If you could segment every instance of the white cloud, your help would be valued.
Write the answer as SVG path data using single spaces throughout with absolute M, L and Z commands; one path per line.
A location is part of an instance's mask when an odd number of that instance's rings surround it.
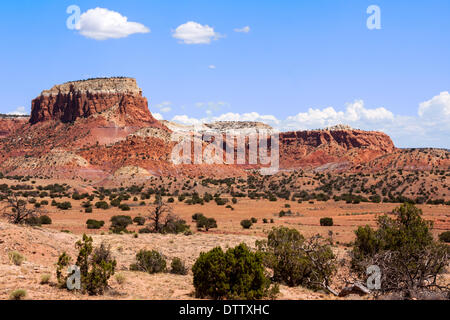
M 435 96 L 431 99 L 427 101 L 423 102 L 419 105 L 418 114 L 420 117 L 429 118 L 433 118 L 450 117 L 450 95 L 448 91 L 442 92 L 437 96 Z
M 7 113 L 7 115 L 27 115 L 27 113 L 25 109 L 25 107 L 21 106 L 20 106 L 16 108 L 17 109 L 11 112 Z
M 242 33 L 249 33 L 251 29 L 250 28 L 249 26 L 246 26 L 242 28 L 238 28 L 234 29 L 235 32 Z
M 191 125 L 200 124 L 206 122 L 195 118 L 192 118 L 186 115 L 177 115 L 172 118 L 172 121 L 187 125 Z
M 216 69 L 216 66 L 214 65 L 209 65 L 208 68 L 211 69 Z
M 384 108 L 369 109 L 365 108 L 363 100 L 358 100 L 352 103 L 347 103 L 345 111 L 336 111 L 332 106 L 321 110 L 309 108 L 308 112 L 300 113 L 294 116 L 289 116 L 284 123 L 288 128 L 299 128 L 304 129 L 321 128 L 343 123 L 359 127 L 363 127 L 369 124 L 379 124 L 388 121 L 392 121 L 394 118 L 394 114 L 388 110 Z
M 153 117 L 158 120 L 164 120 L 164 117 L 159 113 L 152 113 Z
M 220 35 L 215 32 L 213 28 L 207 25 L 202 25 L 196 22 L 190 21 L 177 27 L 172 36 L 186 44 L 210 44 L 212 40 L 217 40 Z
M 104 40 L 113 38 L 114 39 L 123 38 L 136 33 L 149 33 L 151 30 L 142 24 L 135 22 L 130 22 L 127 17 L 121 15 L 120 13 L 103 8 L 98 7 L 94 9 L 90 9 L 82 14 L 81 14 L 79 23 L 77 24 L 76 28 L 83 36 L 97 40 Z
M 172 109 L 171 105 L 173 104 L 169 101 L 165 101 L 161 103 L 157 105 L 156 104 L 156 108 L 160 109 L 161 112 L 164 113 L 170 112 Z
M 384 132 L 390 136 L 397 147 L 427 147 L 450 148 L 449 142 L 450 132 L 450 101 L 448 92 L 442 92 L 441 94 L 421 103 L 418 108 L 418 116 L 407 116 L 397 115 L 383 107 L 373 108 L 366 108 L 362 99 L 346 104 L 345 110 L 337 110 L 332 107 L 328 107 L 321 109 L 310 108 L 307 112 L 302 112 L 284 119 L 278 119 L 272 115 L 262 115 L 256 112 L 246 113 L 237 113 L 229 112 L 216 116 L 211 116 L 211 112 L 207 112 L 207 116 L 199 119 L 190 117 L 186 115 L 180 115 L 173 117 L 172 121 L 178 122 L 189 125 L 220 121 L 255 121 L 267 123 L 280 131 L 292 131 L 324 128 L 338 124 L 345 124 L 357 129 L 379 131 Z M 196 105 L 203 107 L 209 103 L 200 103 Z

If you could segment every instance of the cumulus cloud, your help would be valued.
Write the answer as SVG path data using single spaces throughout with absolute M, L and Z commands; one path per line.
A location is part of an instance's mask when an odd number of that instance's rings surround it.
M 207 25 L 202 25 L 196 22 L 190 21 L 181 25 L 176 28 L 172 36 L 177 39 L 186 44 L 210 44 L 212 40 L 217 40 L 220 35 L 215 32 L 213 28 Z
M 420 117 L 429 118 L 433 118 L 450 117 L 450 95 L 448 91 L 442 92 L 438 95 L 427 101 L 423 102 L 419 105 L 418 114 Z
M 256 112 L 246 113 L 237 113 L 229 112 L 214 116 L 207 112 L 207 116 L 203 118 L 193 118 L 186 115 L 180 115 L 173 117 L 172 121 L 179 122 L 183 124 L 191 125 L 217 121 L 253 121 L 264 122 L 281 131 L 316 129 L 323 128 L 339 124 L 345 124 L 357 129 L 381 131 L 389 135 L 398 147 L 431 147 L 450 148 L 449 142 L 450 130 L 450 105 L 448 92 L 443 92 L 429 100 L 418 104 L 418 116 L 411 116 L 397 115 L 383 107 L 373 108 L 367 108 L 362 100 L 357 100 L 351 103 L 347 103 L 343 110 L 337 110 L 333 107 L 319 108 L 311 108 L 306 112 L 302 112 L 283 119 L 278 119 L 273 115 L 263 115 Z M 200 103 L 199 106 L 204 106 L 208 103 Z
M 83 36 L 97 40 L 115 39 L 127 37 L 132 34 L 139 33 L 149 33 L 151 30 L 142 24 L 135 22 L 130 22 L 127 17 L 121 15 L 120 13 L 103 8 L 98 7 L 94 9 L 90 9 L 82 14 L 81 14 L 80 19 L 76 26 L 76 28 Z
M 158 120 L 164 120 L 164 117 L 159 113 L 152 113 L 153 117 Z
M 186 115 L 177 115 L 172 118 L 172 121 L 187 125 L 192 125 L 199 124 L 207 122 L 208 121 L 203 121 L 199 119 L 193 118 Z
M 365 126 L 369 124 L 378 124 L 385 121 L 392 121 L 394 118 L 394 114 L 390 111 L 382 107 L 374 109 L 367 109 L 362 100 L 356 100 L 355 102 L 346 104 L 346 111 L 336 111 L 333 107 L 329 107 L 322 109 L 316 109 L 310 108 L 308 112 L 300 113 L 294 116 L 290 116 L 282 123 L 289 128 L 295 128 L 295 127 L 304 129 L 321 128 L 343 123 L 358 126 Z
M 242 33 L 249 33 L 250 31 L 250 27 L 248 26 L 246 26 L 242 28 L 238 28 L 234 29 L 235 32 Z
M 216 69 L 216 66 L 214 65 L 209 65 L 208 68 L 211 69 Z
M 27 115 L 27 113 L 25 109 L 25 107 L 21 106 L 20 106 L 16 108 L 17 109 L 11 112 L 7 113 L 7 115 Z

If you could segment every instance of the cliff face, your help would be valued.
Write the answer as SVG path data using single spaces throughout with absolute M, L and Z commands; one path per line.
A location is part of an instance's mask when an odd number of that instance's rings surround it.
M 142 91 L 137 85 L 135 79 L 127 78 L 109 78 L 107 79 L 94 79 L 82 81 L 69 82 L 61 85 L 56 85 L 52 89 L 43 91 L 40 96 L 32 101 L 32 109 L 30 123 L 33 124 L 49 120 L 58 120 L 64 123 L 73 122 L 79 118 L 85 118 L 95 114 L 99 114 L 115 107 L 114 116 L 118 117 L 127 125 L 135 125 L 139 126 L 157 124 L 159 123 L 151 114 L 148 108 L 148 103 L 146 98 L 142 96 Z
M 382 151 L 382 152 L 389 153 L 394 151 L 395 147 L 390 137 L 382 132 L 366 131 L 347 129 L 345 130 L 325 130 L 303 131 L 289 132 L 280 134 L 280 138 L 281 144 L 288 146 L 302 146 L 316 148 L 324 145 L 328 145 L 346 149 L 359 148 L 364 148 Z
M 390 137 L 381 132 L 355 130 L 350 128 L 342 129 L 339 128 L 335 130 L 325 130 L 303 131 L 280 133 L 280 160 L 282 168 L 295 168 L 309 166 L 316 167 L 329 164 L 349 166 L 370 161 L 378 157 L 395 151 L 396 149 Z

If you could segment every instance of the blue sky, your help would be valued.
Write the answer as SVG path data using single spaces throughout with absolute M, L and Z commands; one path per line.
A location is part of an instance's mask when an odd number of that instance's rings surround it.
M 310 129 L 341 123 L 367 130 L 381 130 L 391 135 L 396 145 L 402 147 L 450 147 L 450 14 L 450 2 L 446 0 L 416 1 L 347 0 L 283 1 L 248 0 L 124 1 L 19 1 L 3 3 L 0 13 L 0 31 L 3 45 L 0 54 L 0 64 L 3 75 L 0 79 L 1 113 L 19 111 L 29 113 L 31 100 L 43 90 L 59 83 L 92 77 L 117 76 L 135 77 L 149 101 L 149 109 L 159 117 L 189 123 L 218 120 L 259 120 L 268 122 L 281 130 Z M 68 30 L 66 8 L 76 4 L 84 15 L 89 9 L 103 8 L 116 12 L 139 24 L 134 26 L 127 25 L 123 30 L 139 30 L 123 38 L 99 40 L 85 32 L 89 21 L 87 15 L 78 30 Z M 188 22 L 195 22 L 206 34 L 213 30 L 208 43 L 190 43 L 181 31 L 190 31 Z M 370 15 L 366 11 L 369 5 L 377 5 L 381 11 L 381 30 L 369 30 L 365 24 Z M 95 11 L 89 19 L 103 18 Z

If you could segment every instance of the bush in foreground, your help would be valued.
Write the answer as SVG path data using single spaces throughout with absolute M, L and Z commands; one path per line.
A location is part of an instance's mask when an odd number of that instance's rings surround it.
M 79 251 L 78 257 L 75 264 L 80 268 L 81 282 L 81 291 L 89 294 L 90 295 L 98 295 L 103 294 L 108 285 L 108 281 L 111 276 L 114 275 L 116 265 L 116 261 L 112 256 L 110 248 L 104 245 L 103 243 L 98 247 L 94 249 L 92 243 L 93 242 L 92 237 L 84 235 L 83 236 L 82 240 L 78 241 L 75 246 Z M 65 252 L 58 258 L 57 269 L 57 278 L 61 287 L 66 287 L 68 275 L 65 274 L 66 270 L 70 263 L 71 259 Z
M 332 276 L 336 270 L 336 266 L 335 257 L 328 244 L 323 244 L 319 235 L 307 240 L 295 229 L 291 229 L 284 227 L 279 228 L 274 228 L 269 234 L 267 240 L 257 241 L 257 247 L 263 254 L 265 265 L 273 271 L 273 280 L 287 285 L 292 287 L 300 285 L 315 290 L 323 289 L 330 291 L 330 287 Z
M 448 266 L 450 255 L 450 246 L 434 241 L 431 231 L 433 224 L 422 219 L 422 211 L 410 203 L 406 203 L 392 211 L 396 218 L 394 219 L 386 215 L 378 218 L 378 229 L 374 230 L 369 226 L 359 227 L 356 232 L 356 238 L 352 253 L 352 267 L 361 277 L 365 277 L 365 272 L 368 266 L 377 265 L 382 273 L 380 293 L 395 292 L 399 293 L 406 297 L 412 297 L 423 292 L 434 291 L 438 289 L 445 291 L 450 295 L 450 290 L 441 288 L 437 282 L 439 274 L 443 273 Z
M 251 252 L 245 244 L 240 244 L 238 247 L 228 249 L 225 253 L 219 246 L 206 253 L 201 253 L 199 257 L 192 268 L 194 279 L 193 279 L 196 297 L 200 298 L 227 299 L 260 299 L 271 294 L 269 288 L 270 282 L 264 273 L 261 254 Z

